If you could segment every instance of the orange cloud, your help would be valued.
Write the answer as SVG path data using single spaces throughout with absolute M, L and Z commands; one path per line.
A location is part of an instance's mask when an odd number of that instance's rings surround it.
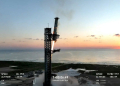
M 114 36 L 120 37 L 120 34 L 115 34 Z

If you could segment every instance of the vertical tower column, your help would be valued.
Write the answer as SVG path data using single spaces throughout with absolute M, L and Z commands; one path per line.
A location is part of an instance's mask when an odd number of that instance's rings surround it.
M 51 32 L 51 28 L 45 28 L 45 29 L 44 33 L 45 31 L 44 36 L 45 37 L 44 40 L 45 38 L 44 43 L 44 47 L 45 51 L 44 49 L 45 53 L 45 77 L 44 81 L 43 86 L 51 86 L 51 36 L 52 36 Z

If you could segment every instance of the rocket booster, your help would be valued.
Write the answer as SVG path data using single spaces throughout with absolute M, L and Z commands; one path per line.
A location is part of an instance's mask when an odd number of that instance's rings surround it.
M 58 20 L 60 18 L 56 17 L 55 20 L 54 26 L 54 30 L 53 34 L 57 34 Z
M 56 16 L 54 26 L 53 37 L 53 41 L 57 41 L 57 39 L 59 36 L 57 33 L 58 21 L 59 18 L 57 17 Z

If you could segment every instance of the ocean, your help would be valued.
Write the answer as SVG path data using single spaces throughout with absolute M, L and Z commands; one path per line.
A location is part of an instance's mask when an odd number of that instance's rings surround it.
M 66 49 L 61 49 L 61 51 L 59 52 L 54 53 L 52 56 L 52 62 L 55 63 L 86 63 L 97 64 L 95 63 L 100 64 L 109 64 L 107 65 L 115 64 L 120 65 L 120 49 L 68 49 L 64 50 Z M 3 61 L 23 61 L 38 62 L 44 62 L 44 50 L 6 50 L 2 51 L 1 49 L 0 54 L 0 60 Z

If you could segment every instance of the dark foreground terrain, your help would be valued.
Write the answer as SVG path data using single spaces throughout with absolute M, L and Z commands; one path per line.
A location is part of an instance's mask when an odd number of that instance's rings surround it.
M 64 70 L 71 68 L 75 69 L 79 68 L 83 68 L 89 70 L 96 70 L 98 71 L 90 72 L 87 74 L 96 75 L 96 73 L 103 73 L 103 75 L 107 76 L 107 73 L 120 73 L 120 65 L 107 65 L 91 64 L 72 64 L 56 63 L 52 63 L 52 71 L 56 72 Z M 8 67 L 12 66 L 16 66 L 18 67 L 13 67 L 10 69 L 16 69 L 13 71 L 6 71 L 9 72 L 11 74 L 13 74 L 17 72 L 17 73 L 26 72 L 37 70 L 44 70 L 44 63 L 42 62 L 31 62 L 15 61 L 0 61 L 0 74 L 2 70 L 3 73 L 5 71 L 1 69 L 1 68 Z M 80 70 L 79 72 L 84 73 L 85 71 Z M 119 77 L 120 79 L 120 75 L 116 75 Z
M 91 64 L 73 64 L 57 63 L 52 63 L 52 72 L 57 72 L 71 68 L 75 69 L 79 68 L 89 70 L 95 70 L 97 71 L 87 72 L 84 70 L 78 70 L 80 71 L 77 71 L 81 73 L 80 77 L 85 77 L 86 79 L 86 77 L 91 80 L 95 82 L 96 83 L 101 83 L 105 82 L 107 83 L 100 86 L 120 86 L 120 74 L 119 76 L 120 70 L 120 65 L 107 65 Z M 27 73 L 31 71 L 40 70 L 44 70 L 44 66 L 45 64 L 41 62 L 31 62 L 15 61 L 0 61 L 0 73 L 8 73 L 11 76 L 15 75 L 17 73 Z M 0 80 L 1 78 L 1 74 L 0 75 Z M 101 74 L 102 72 L 102 76 Z

